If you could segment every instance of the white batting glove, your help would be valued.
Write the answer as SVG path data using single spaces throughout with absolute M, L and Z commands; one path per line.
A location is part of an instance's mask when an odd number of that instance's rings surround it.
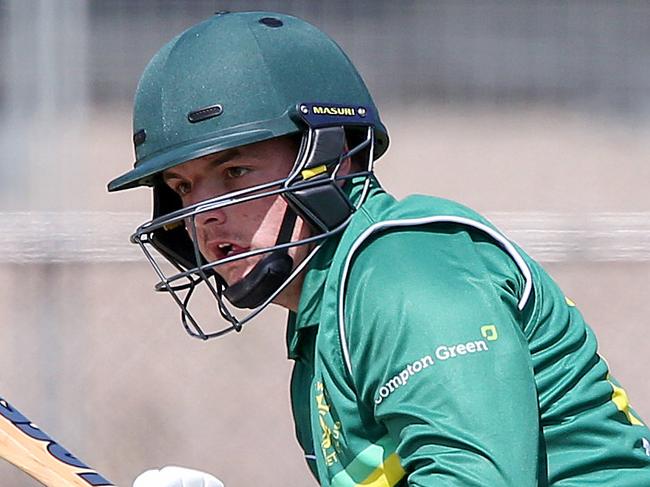
M 140 474 L 133 483 L 133 487 L 225 487 L 222 482 L 210 474 L 199 471 L 181 467 L 173 466 L 167 466 L 159 470 L 158 469 L 148 470 Z

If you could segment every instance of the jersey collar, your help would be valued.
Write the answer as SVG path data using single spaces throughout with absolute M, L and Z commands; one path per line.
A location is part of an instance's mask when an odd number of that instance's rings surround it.
M 300 338 L 306 328 L 317 326 L 319 322 L 323 292 L 332 259 L 338 244 L 339 237 L 335 236 L 328 239 L 319 250 L 308 267 L 304 279 L 297 313 L 289 312 L 287 328 L 287 337 L 288 355 L 290 359 L 296 359 L 300 353 Z
M 295 359 L 300 355 L 301 337 L 311 327 L 318 326 L 321 313 L 321 305 L 326 281 L 331 265 L 334 256 L 341 238 L 343 234 L 338 234 L 327 239 L 308 266 L 303 283 L 297 313 L 289 312 L 287 328 L 287 339 L 288 355 L 289 359 Z M 357 201 L 361 196 L 364 178 L 360 177 L 352 179 L 352 184 L 343 189 L 349 196 L 351 201 Z M 370 190 L 366 202 L 370 199 L 374 193 L 381 189 L 377 181 L 372 177 L 370 185 Z
M 287 326 L 287 347 L 289 358 L 294 360 L 300 353 L 301 337 L 306 329 L 317 326 L 320 318 L 321 306 L 325 284 L 335 252 L 341 238 L 341 233 L 327 239 L 308 266 L 300 293 L 300 300 L 297 313 L 290 311 Z M 364 178 L 360 177 L 352 179 L 351 184 L 346 186 L 344 190 L 349 196 L 351 201 L 357 201 L 361 196 Z M 375 179 L 371 177 L 371 194 L 379 185 Z

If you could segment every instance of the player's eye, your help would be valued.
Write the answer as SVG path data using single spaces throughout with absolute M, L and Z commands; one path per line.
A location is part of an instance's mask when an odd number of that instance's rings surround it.
M 225 169 L 226 178 L 233 179 L 239 178 L 250 172 L 250 169 L 244 167 L 238 166 L 232 166 Z
M 191 187 L 190 183 L 181 181 L 176 184 L 175 184 L 173 188 L 175 192 L 181 196 L 183 196 L 187 195 L 191 191 Z

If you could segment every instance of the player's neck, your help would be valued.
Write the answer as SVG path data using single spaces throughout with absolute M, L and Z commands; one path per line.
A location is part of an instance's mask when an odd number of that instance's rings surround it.
M 304 269 L 279 295 L 273 302 L 277 305 L 281 306 L 293 312 L 297 312 L 299 304 L 302 286 L 304 279 Z

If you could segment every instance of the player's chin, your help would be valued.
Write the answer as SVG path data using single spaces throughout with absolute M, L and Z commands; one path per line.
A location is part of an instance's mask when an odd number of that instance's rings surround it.
M 261 258 L 254 257 L 254 258 L 245 259 L 240 261 L 234 261 L 217 267 L 217 271 L 221 277 L 225 280 L 226 284 L 230 286 L 243 280 L 252 270 Z

